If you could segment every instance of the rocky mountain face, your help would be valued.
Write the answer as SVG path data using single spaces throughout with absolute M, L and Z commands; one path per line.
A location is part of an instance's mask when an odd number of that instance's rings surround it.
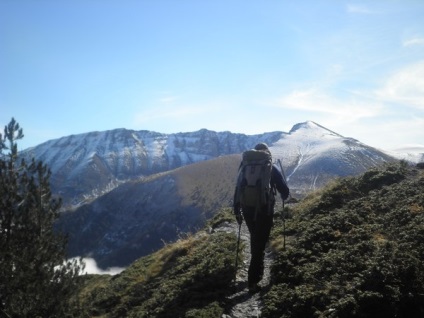
M 260 141 L 272 144 L 281 138 L 282 132 L 274 132 L 251 136 L 226 132 L 216 132 L 203 129 L 195 132 L 171 134 L 164 134 L 148 131 L 137 131 L 122 129 L 74 135 L 46 142 L 36 147 L 23 151 L 22 155 L 40 160 L 49 165 L 52 172 L 52 188 L 54 192 L 60 194 L 66 204 L 78 204 L 85 199 L 95 197 L 114 188 L 122 182 L 171 170 L 179 167 L 225 155 L 240 153 L 244 150 L 252 147 Z
M 67 208 L 59 225 L 70 234 L 69 252 L 71 256 L 89 256 L 95 258 L 101 267 L 126 266 L 136 259 L 162 247 L 164 243 L 174 241 L 182 233 L 192 232 L 203 226 L 206 220 L 222 207 L 230 206 L 241 152 L 252 147 L 259 142 L 266 142 L 270 147 L 274 159 L 281 161 L 292 195 L 301 196 L 324 185 L 335 177 L 360 174 L 372 166 L 396 160 L 376 149 L 367 146 L 352 138 L 346 138 L 313 122 L 305 122 L 294 126 L 289 133 L 274 132 L 257 135 L 248 135 L 202 130 L 190 133 L 166 134 L 144 131 L 117 130 L 76 135 L 50 141 L 26 151 L 23 155 L 34 156 L 50 166 L 52 173 L 52 189 L 63 197 Z

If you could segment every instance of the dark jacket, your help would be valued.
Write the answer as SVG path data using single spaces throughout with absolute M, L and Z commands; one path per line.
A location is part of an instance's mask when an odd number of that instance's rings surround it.
M 274 166 L 272 166 L 271 177 L 271 186 L 275 188 L 280 194 L 282 199 L 285 200 L 288 198 L 289 194 L 289 189 L 287 185 L 281 172 Z

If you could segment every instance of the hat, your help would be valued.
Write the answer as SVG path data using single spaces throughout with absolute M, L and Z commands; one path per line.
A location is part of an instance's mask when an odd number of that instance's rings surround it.
M 256 150 L 265 150 L 269 151 L 268 145 L 265 143 L 259 143 L 253 148 Z

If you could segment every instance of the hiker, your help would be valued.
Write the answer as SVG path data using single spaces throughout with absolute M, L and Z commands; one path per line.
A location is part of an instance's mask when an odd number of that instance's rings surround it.
M 258 283 L 261 281 L 264 270 L 264 260 L 265 248 L 268 241 L 273 223 L 273 218 L 276 190 L 279 192 L 282 199 L 285 200 L 289 197 L 289 189 L 284 179 L 282 174 L 272 163 L 272 158 L 271 153 L 268 147 L 265 143 L 258 143 L 253 150 L 248 150 L 243 153 L 243 159 L 240 165 L 238 179 L 234 197 L 234 211 L 238 224 L 241 225 L 244 218 L 250 234 L 251 254 L 251 259 L 248 272 L 248 283 L 249 291 L 253 293 L 260 290 Z M 259 171 L 254 178 L 265 178 L 260 181 L 254 180 L 255 186 L 248 186 L 246 179 L 251 178 L 244 173 L 254 173 L 254 169 L 259 169 L 261 176 L 258 176 Z M 242 168 L 249 164 L 249 156 L 256 157 L 248 168 Z M 266 168 L 259 168 L 260 162 L 264 163 Z M 259 190 L 257 189 L 258 184 L 265 185 Z M 258 160 L 260 155 L 267 159 Z M 259 191 L 266 192 L 257 195 Z M 248 189 L 256 187 L 256 189 Z

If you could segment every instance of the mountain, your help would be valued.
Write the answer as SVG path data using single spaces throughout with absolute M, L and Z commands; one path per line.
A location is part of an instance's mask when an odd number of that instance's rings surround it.
M 183 233 L 196 231 L 220 208 L 230 206 L 241 152 L 252 147 L 259 141 L 267 142 L 275 160 L 281 159 L 293 197 L 301 197 L 313 190 L 321 187 L 336 177 L 359 174 L 369 168 L 395 159 L 354 139 L 344 137 L 313 122 L 305 122 L 294 126 L 289 133 L 275 132 L 251 136 L 226 132 L 201 131 L 168 135 L 143 131 L 139 132 L 120 130 L 66 137 L 39 146 L 30 151 L 52 168 L 54 188 L 67 198 L 85 197 L 90 199 L 66 209 L 59 226 L 70 234 L 69 251 L 71 255 L 89 256 L 95 258 L 101 267 L 126 266 L 136 259 L 160 248 L 164 243 L 174 241 Z
M 238 154 L 260 142 L 264 142 L 270 145 L 275 159 L 281 159 L 288 178 L 298 194 L 323 185 L 334 175 L 341 176 L 355 174 L 361 172 L 369 166 L 393 159 L 392 157 L 351 138 L 346 138 L 313 122 L 309 121 L 295 125 L 289 133 L 278 131 L 255 135 L 247 135 L 228 132 L 216 132 L 204 129 L 195 132 L 168 134 L 146 131 L 137 131 L 122 129 L 100 132 L 94 132 L 70 136 L 48 141 L 38 146 L 23 151 L 22 155 L 28 158 L 33 157 L 46 163 L 52 171 L 52 190 L 61 196 L 66 205 L 83 203 L 111 190 L 123 182 L 160 173 L 197 162 L 232 154 Z M 309 170 L 306 178 L 299 173 L 300 166 L 302 171 Z
M 71 204 L 78 204 L 88 198 L 92 198 L 112 189 L 121 183 L 129 180 L 171 170 L 179 167 L 225 155 L 240 153 L 244 150 L 254 146 L 257 142 L 262 141 L 272 144 L 281 138 L 282 132 L 273 132 L 250 136 L 225 132 L 215 132 L 204 129 L 194 132 L 187 133 L 165 134 L 148 131 L 137 131 L 122 129 L 118 129 L 109 131 L 89 133 L 69 136 L 54 140 L 48 141 L 36 147 L 23 151 L 22 155 L 28 158 L 33 157 L 44 162 L 50 167 L 52 174 L 51 182 L 53 191 L 60 194 L 66 205 Z
M 271 151 L 275 158 L 281 158 L 288 181 L 292 188 L 299 194 L 304 194 L 311 190 L 317 189 L 321 187 L 336 176 L 342 177 L 361 173 L 373 166 L 379 165 L 384 162 L 394 161 L 394 157 L 376 149 L 366 145 L 353 138 L 346 138 L 316 123 L 310 121 L 294 125 L 290 132 L 271 145 Z

